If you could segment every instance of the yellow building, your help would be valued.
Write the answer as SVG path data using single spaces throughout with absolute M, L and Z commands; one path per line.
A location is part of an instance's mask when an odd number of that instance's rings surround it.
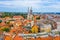
M 33 34 L 34 33 L 38 33 L 38 26 L 37 25 L 33 25 L 31 30 Z

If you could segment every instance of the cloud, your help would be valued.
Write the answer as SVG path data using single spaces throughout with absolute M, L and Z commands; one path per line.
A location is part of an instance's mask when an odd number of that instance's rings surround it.
M 6 7 L 10 6 L 11 7 L 23 7 L 21 6 L 26 7 L 32 7 L 30 6 L 34 7 L 38 7 L 38 4 L 41 2 L 39 1 L 2 1 L 4 2 L 0 2 L 0 6 L 1 4 L 5 6 L 3 7 L 7 6 Z
M 47 10 L 52 11 L 59 11 L 60 9 L 60 1 L 58 0 L 11 0 L 13 1 L 9 0 L 10 1 L 5 0 L 7 1 L 0 1 L 0 7 L 7 8 L 11 9 L 9 8 L 15 9 L 19 9 L 23 8 L 32 7 L 33 9 L 33 10 L 37 11 L 38 10 L 39 11 L 49 11 Z M 37 9 L 37 10 L 36 10 L 36 9 Z

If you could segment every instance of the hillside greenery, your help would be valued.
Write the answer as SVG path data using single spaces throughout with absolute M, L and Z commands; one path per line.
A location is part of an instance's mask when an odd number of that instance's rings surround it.
M 3 12 L 2 14 L 2 18 L 7 17 L 19 16 L 23 16 L 25 19 L 27 17 L 27 13 L 17 12 Z

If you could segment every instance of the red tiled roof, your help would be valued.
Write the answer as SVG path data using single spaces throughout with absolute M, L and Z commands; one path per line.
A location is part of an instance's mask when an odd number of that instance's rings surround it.
M 13 18 L 23 18 L 23 16 L 13 16 Z

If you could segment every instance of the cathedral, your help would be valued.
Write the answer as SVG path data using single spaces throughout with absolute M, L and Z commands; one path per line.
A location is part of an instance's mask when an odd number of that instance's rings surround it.
M 32 13 L 32 7 L 30 8 L 28 8 L 28 12 L 27 19 L 29 20 L 33 20 L 33 13 L 32 15 L 33 11 Z

